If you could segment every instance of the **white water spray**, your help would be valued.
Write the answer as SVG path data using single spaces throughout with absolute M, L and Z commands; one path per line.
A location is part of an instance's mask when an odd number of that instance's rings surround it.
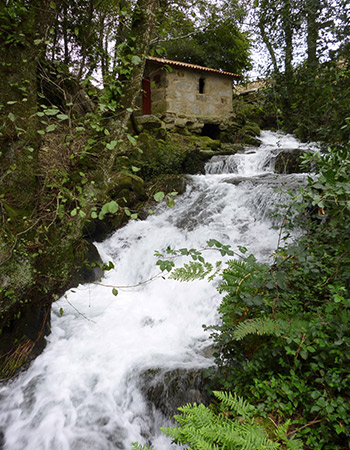
M 119 288 L 119 296 L 113 296 L 111 288 L 93 284 L 83 285 L 69 292 L 53 306 L 52 329 L 45 351 L 17 379 L 0 387 L 0 428 L 3 434 L 3 450 L 98 450 L 129 449 L 132 441 L 151 442 L 156 450 L 172 449 L 169 439 L 159 433 L 159 425 L 167 426 L 167 419 L 145 399 L 140 383 L 140 375 L 148 370 L 198 369 L 207 367 L 214 362 L 205 355 L 210 342 L 201 324 L 216 324 L 220 297 L 214 285 L 204 281 L 181 283 L 159 277 L 152 282 L 133 288 Z M 97 247 L 106 262 L 113 261 L 115 269 L 107 273 L 102 281 L 104 285 L 124 286 L 135 285 L 157 273 L 155 250 L 163 250 L 169 245 L 175 248 L 202 248 L 211 237 L 235 248 L 239 245 L 245 246 L 261 260 L 268 260 L 278 241 L 278 230 L 271 229 L 269 219 L 264 212 L 269 204 L 278 200 L 269 184 L 252 183 L 248 178 L 238 184 L 230 182 L 222 172 L 248 177 L 272 171 L 271 158 L 278 147 L 301 147 L 292 137 L 264 131 L 262 148 L 220 160 L 223 164 L 220 170 L 215 160 L 206 166 L 209 174 L 190 177 L 187 190 L 172 209 L 161 206 L 154 215 L 143 221 L 132 222 Z M 219 257 L 213 253 L 205 256 L 209 260 Z

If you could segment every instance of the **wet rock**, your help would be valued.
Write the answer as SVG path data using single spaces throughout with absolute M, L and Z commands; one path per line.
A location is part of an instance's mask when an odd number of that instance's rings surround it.
M 77 272 L 74 274 L 72 283 L 74 286 L 83 283 L 89 283 L 94 282 L 99 279 L 103 276 L 103 271 L 101 267 L 103 263 L 101 258 L 95 245 L 91 242 L 87 241 L 87 248 L 85 251 L 85 260 Z
M 195 370 L 181 369 L 165 370 L 157 369 L 149 369 L 140 374 L 140 388 L 147 401 L 161 411 L 165 416 L 170 417 L 177 413 L 178 408 L 188 403 L 208 403 L 208 397 L 204 388 L 204 380 L 202 372 L 203 369 Z
M 132 174 L 118 173 L 113 178 L 111 181 L 111 189 L 109 192 L 110 197 L 113 199 L 122 198 L 121 192 L 127 190 L 130 192 L 135 194 L 135 200 L 145 200 L 147 197 L 145 193 L 144 183 L 143 179 L 136 175 Z
M 225 179 L 222 181 L 230 184 L 237 185 L 243 182 L 250 182 L 253 186 L 262 185 L 267 185 L 272 188 L 279 188 L 283 186 L 286 186 L 291 189 L 296 189 L 302 185 L 306 184 L 306 180 L 305 176 L 301 175 L 297 178 L 295 175 L 291 176 L 288 174 L 279 174 L 265 173 L 259 175 L 246 177 L 242 176 L 236 176 Z
M 39 355 L 40 355 L 46 346 L 46 337 L 50 332 L 50 317 L 51 303 L 33 305 L 28 303 L 22 307 L 17 313 L 2 326 L 1 330 L 0 355 L 1 355 L 0 364 L 1 375 L 3 379 L 10 378 L 21 368 L 25 368 Z M 0 432 L 0 445 L 3 437 Z

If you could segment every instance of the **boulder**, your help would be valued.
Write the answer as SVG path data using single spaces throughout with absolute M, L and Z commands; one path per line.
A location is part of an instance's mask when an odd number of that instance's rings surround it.
M 145 192 L 144 183 L 143 179 L 136 175 L 128 173 L 116 173 L 110 182 L 111 184 L 111 188 L 109 192 L 109 196 L 113 199 L 119 198 L 122 191 L 126 190 L 130 191 L 135 194 L 138 200 L 145 200 L 147 197 Z
M 148 402 L 162 412 L 165 416 L 170 417 L 177 413 L 179 407 L 188 404 L 186 403 L 208 404 L 208 397 L 205 391 L 204 386 L 203 369 L 186 369 L 180 368 L 169 370 L 156 368 L 146 370 L 140 374 L 140 388 L 145 397 Z
M 164 123 L 161 119 L 154 115 L 144 115 L 136 118 L 136 122 L 140 129 L 145 130 L 152 130 L 164 127 Z

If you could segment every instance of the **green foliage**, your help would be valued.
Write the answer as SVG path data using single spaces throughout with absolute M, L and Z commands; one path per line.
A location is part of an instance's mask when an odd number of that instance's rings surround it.
M 140 443 L 135 442 L 133 443 L 132 444 L 131 449 L 134 450 L 152 450 L 152 448 L 148 446 L 139 444 Z
M 233 389 L 255 404 L 261 414 L 277 416 L 284 420 L 291 418 L 299 424 L 295 430 L 308 449 L 342 449 L 350 444 L 350 408 L 347 399 L 350 393 L 350 339 L 349 326 L 350 318 L 349 275 L 350 271 L 349 222 L 350 214 L 348 173 L 350 169 L 350 146 L 330 150 L 329 154 L 316 158 L 321 173 L 317 180 L 310 178 L 308 186 L 303 193 L 303 201 L 298 206 L 308 232 L 295 242 L 276 252 L 274 266 L 259 264 L 251 255 L 245 258 L 244 262 L 230 261 L 223 273 L 220 291 L 226 294 L 219 308 L 223 324 L 211 328 L 217 352 L 216 362 L 219 368 L 216 381 L 226 389 Z M 308 210 L 308 222 L 305 223 L 305 210 Z
M 218 290 L 225 294 L 219 309 L 221 321 L 218 325 L 209 327 L 214 344 L 217 368 L 213 369 L 211 385 L 235 392 L 250 402 L 258 415 L 279 422 L 293 421 L 294 426 L 287 436 L 295 435 L 302 439 L 304 448 L 316 450 L 342 450 L 350 446 L 350 405 L 348 401 L 350 393 L 350 239 L 350 184 L 348 175 L 350 171 L 350 145 L 328 149 L 328 153 L 307 156 L 319 173 L 319 177 L 309 177 L 308 184 L 299 195 L 294 195 L 289 211 L 291 220 L 298 226 L 302 225 L 306 233 L 277 251 L 272 265 L 259 263 L 253 255 L 246 255 L 246 248 L 240 248 L 239 259 L 229 259 L 223 271 L 219 265 L 222 280 Z M 188 443 L 195 448 L 222 448 L 223 441 L 215 439 L 221 431 L 206 427 L 214 420 L 213 415 L 200 406 L 191 420 L 192 408 L 184 409 L 185 416 L 179 416 L 180 429 L 167 432 L 179 443 Z M 199 251 L 194 249 L 166 250 L 169 259 L 185 256 L 192 259 L 182 267 L 174 269 L 174 263 L 167 258 L 174 279 L 185 281 L 201 278 L 212 273 L 202 255 L 204 250 L 215 249 L 225 256 L 235 254 L 230 248 L 215 240 L 209 240 L 207 249 Z M 219 428 L 223 417 L 214 422 Z M 285 224 L 287 232 L 291 224 Z
M 191 261 L 188 263 L 184 263 L 184 266 L 181 268 L 174 269 L 172 273 L 169 278 L 180 281 L 193 281 L 199 279 L 203 279 L 207 277 L 211 273 L 213 269 L 213 265 L 207 262 L 201 262 Z
M 0 374 L 8 375 L 7 366 L 17 369 L 32 350 L 32 346 L 22 348 L 18 345 L 27 326 L 20 327 L 20 323 L 32 322 L 24 316 L 25 303 L 37 310 L 43 304 L 48 305 L 72 283 L 76 272 L 85 262 L 88 252 L 84 238 L 100 232 L 105 233 L 129 219 L 137 219 L 137 202 L 146 199 L 142 180 L 134 175 L 140 168 L 133 162 L 126 168 L 116 161 L 121 152 L 126 160 L 138 141 L 126 131 L 128 119 L 134 108 L 143 68 L 144 55 L 148 54 L 148 48 L 158 2 L 124 2 L 124 6 L 114 1 L 93 2 L 85 1 L 71 3 L 43 1 L 9 0 L 0 4 L 1 74 L 3 81 L 0 88 L 0 155 L 2 159 L 0 170 L 0 323 L 1 342 Z M 91 76 L 97 67 L 101 68 L 104 86 L 92 87 Z M 41 323 L 30 327 L 32 333 L 38 332 L 38 339 L 34 345 L 41 339 Z M 112 35 L 116 41 L 112 59 L 109 54 L 109 41 Z M 138 31 L 143 39 L 136 39 Z M 123 190 L 117 182 L 124 183 Z M 102 225 L 97 219 L 104 220 Z
M 350 100 L 350 70 L 347 57 L 342 64 L 336 59 L 323 64 L 313 71 L 305 65 L 298 66 L 294 73 L 293 80 L 288 83 L 288 90 L 285 78 L 281 76 L 276 78 L 265 92 L 266 96 L 264 99 L 265 105 L 263 109 L 279 116 L 279 126 L 290 132 L 295 133 L 301 140 L 319 140 L 331 144 L 348 142 L 350 138 L 350 130 L 347 119 L 349 115 L 348 105 Z
M 174 442 L 178 444 L 188 444 L 191 450 L 217 450 L 221 449 L 240 450 L 295 449 L 302 449 L 300 441 L 287 439 L 287 430 L 290 425 L 289 421 L 283 426 L 272 428 L 269 423 L 265 423 L 258 419 L 256 408 L 235 394 L 224 392 L 213 392 L 220 402 L 215 411 L 203 405 L 191 404 L 178 408 L 182 415 L 176 415 L 175 418 L 179 425 L 178 427 L 162 428 L 162 432 L 173 438 Z
M 192 36 L 182 39 L 170 41 L 164 45 L 167 58 L 222 70 L 235 73 L 241 73 L 251 68 L 251 64 L 249 54 L 249 45 L 248 35 L 240 31 L 237 26 L 228 21 L 216 25 L 205 30 L 197 32 Z

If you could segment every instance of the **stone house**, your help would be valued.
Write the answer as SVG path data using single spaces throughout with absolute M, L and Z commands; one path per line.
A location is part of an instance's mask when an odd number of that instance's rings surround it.
M 140 98 L 139 107 L 144 115 L 152 114 L 166 116 L 183 117 L 221 121 L 227 119 L 232 111 L 232 96 L 233 80 L 241 79 L 240 75 L 191 64 L 154 57 L 148 57 L 146 63 L 142 86 L 142 105 Z

